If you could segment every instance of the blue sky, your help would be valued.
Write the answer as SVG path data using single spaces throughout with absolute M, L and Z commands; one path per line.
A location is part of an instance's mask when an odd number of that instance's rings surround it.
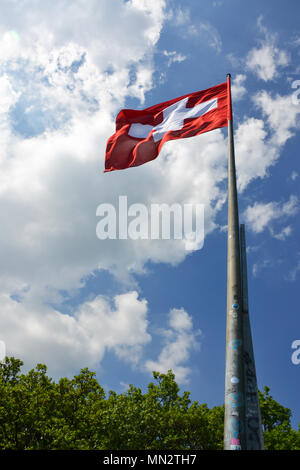
M 259 388 L 269 386 L 275 399 L 292 410 L 294 427 L 300 421 L 299 390 L 300 365 L 292 364 L 292 342 L 300 338 L 299 307 L 300 250 L 299 243 L 299 151 L 300 79 L 299 56 L 300 52 L 299 5 L 295 2 L 260 2 L 173 0 L 87 0 L 39 2 L 32 0 L 18 2 L 3 0 L 1 4 L 0 39 L 0 153 L 1 196 L 0 339 L 5 342 L 7 354 L 23 359 L 28 370 L 39 362 L 46 363 L 52 377 L 71 376 L 86 366 L 97 372 L 98 381 L 106 388 L 122 392 L 131 383 L 144 389 L 151 379 L 151 369 L 165 371 L 172 368 L 182 389 L 191 391 L 191 399 L 213 406 L 223 404 L 225 371 L 227 172 L 227 129 L 216 130 L 191 139 L 168 142 L 156 160 L 140 167 L 107 174 L 103 173 L 106 140 L 113 133 L 116 114 L 124 107 L 139 109 L 224 82 L 229 71 L 232 75 L 232 86 L 240 219 L 246 226 L 250 314 Z M 117 204 L 119 195 L 127 195 L 129 203 L 197 203 L 205 206 L 205 239 L 203 248 L 187 252 L 181 240 L 100 240 L 96 237 L 97 207 L 102 203 Z

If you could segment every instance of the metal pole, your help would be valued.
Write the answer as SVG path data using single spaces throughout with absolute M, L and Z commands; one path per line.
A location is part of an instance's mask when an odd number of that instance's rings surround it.
M 245 410 L 244 387 L 243 352 L 243 326 L 241 288 L 240 253 L 239 236 L 239 226 L 237 192 L 232 117 L 231 102 L 230 73 L 227 76 L 229 107 L 228 116 L 228 241 L 227 264 L 227 317 L 226 340 L 226 361 L 225 384 L 225 407 L 224 430 L 224 450 L 241 450 L 246 448 L 245 429 Z
M 244 345 L 243 349 L 244 361 L 244 374 L 245 396 L 245 409 L 246 431 L 246 450 L 263 450 L 264 446 L 260 408 L 259 401 L 257 383 L 256 371 L 254 355 L 250 322 L 248 300 L 247 262 L 246 251 L 245 228 L 244 223 L 240 227 L 241 262 L 242 284 L 242 300 L 243 322 L 243 331 Z

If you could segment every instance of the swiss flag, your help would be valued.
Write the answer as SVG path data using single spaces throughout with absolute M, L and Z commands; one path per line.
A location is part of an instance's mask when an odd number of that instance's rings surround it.
M 143 110 L 122 109 L 116 119 L 116 132 L 108 139 L 105 160 L 105 172 L 124 169 L 141 165 L 156 158 L 165 142 L 171 140 L 195 136 L 208 131 L 228 125 L 228 120 L 230 104 L 230 94 L 227 81 L 214 87 L 179 97 L 153 106 Z

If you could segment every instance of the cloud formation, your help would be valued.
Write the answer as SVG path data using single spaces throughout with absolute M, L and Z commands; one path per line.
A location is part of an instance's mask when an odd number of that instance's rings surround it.
M 1 338 L 6 344 L 7 354 L 22 358 L 27 368 L 35 361 L 47 364 L 50 374 L 57 378 L 62 374 L 72 375 L 82 367 L 96 367 L 103 358 L 106 351 L 112 351 L 122 360 L 135 365 L 139 362 L 143 346 L 152 340 L 147 330 L 148 324 L 147 315 L 148 311 L 146 299 L 138 299 L 138 293 L 133 291 L 124 294 L 115 296 L 112 302 L 102 296 L 98 296 L 91 301 L 87 301 L 78 306 L 72 314 L 64 314 L 46 305 L 42 305 L 33 299 L 21 303 L 5 294 L 1 294 L 1 311 L 0 315 L 1 329 Z
M 268 32 L 267 28 L 262 24 L 262 17 L 259 17 L 257 23 L 259 31 L 264 35 L 264 39 L 261 40 L 258 46 L 249 51 L 246 62 L 247 68 L 261 79 L 266 82 L 270 80 L 273 80 L 278 77 L 280 68 L 288 65 L 290 61 L 288 53 L 284 49 L 279 49 L 276 45 L 276 37 Z
M 246 89 L 244 85 L 244 83 L 246 79 L 246 75 L 244 74 L 237 74 L 234 78 L 232 82 L 231 89 L 232 98 L 233 102 L 239 101 L 240 100 L 244 97 L 246 93 Z
M 153 64 L 152 58 L 164 19 L 164 1 L 144 2 L 114 0 L 105 5 L 91 0 L 86 7 L 81 0 L 63 10 L 60 2 L 54 0 L 50 9 L 46 4 L 37 3 L 29 15 L 28 2 L 2 2 L 10 24 L 0 25 L 0 93 L 2 97 L 0 113 L 0 129 L 1 151 L 0 155 L 1 263 L 1 332 L 9 353 L 23 358 L 31 367 L 37 359 L 46 362 L 55 375 L 85 365 L 93 366 L 101 361 L 106 350 L 113 350 L 119 357 L 132 363 L 138 362 L 143 346 L 150 340 L 146 319 L 146 304 L 131 293 L 115 298 L 116 307 L 111 307 L 108 301 L 100 296 L 79 306 L 72 315 L 61 313 L 62 291 L 69 297 L 85 283 L 87 276 L 99 269 L 107 269 L 125 282 L 132 282 L 131 274 L 144 271 L 147 261 L 177 264 L 187 257 L 184 240 L 99 240 L 96 236 L 96 209 L 101 202 L 116 204 L 119 194 L 127 195 L 129 203 L 205 203 L 205 229 L 208 234 L 215 228 L 215 218 L 225 201 L 224 192 L 218 186 L 226 176 L 226 141 L 220 129 L 184 143 L 168 143 L 157 161 L 135 171 L 106 175 L 102 174 L 106 140 L 114 130 L 114 116 L 129 96 L 143 103 L 146 91 L 152 86 Z M 118 331 L 121 325 L 127 338 Z M 136 333 L 134 339 L 129 333 L 129 329 Z
M 165 338 L 165 344 L 156 361 L 148 360 L 145 364 L 146 369 L 150 372 L 154 371 L 158 371 L 165 374 L 171 368 L 175 374 L 177 381 L 182 384 L 187 383 L 189 375 L 191 371 L 189 367 L 184 365 L 189 359 L 190 355 L 193 350 L 198 349 L 200 345 L 197 339 L 197 336 L 201 335 L 201 331 L 193 331 L 193 325 L 191 316 L 182 308 L 180 309 L 172 309 L 169 313 L 169 329 L 163 330 L 162 333 Z
M 226 134 L 218 130 L 185 141 L 168 142 L 157 160 L 142 168 L 103 175 L 104 152 L 107 139 L 114 131 L 114 119 L 117 112 L 132 98 L 138 107 L 143 105 L 146 93 L 154 87 L 154 56 L 164 23 L 171 17 L 164 0 L 113 0 L 106 2 L 75 0 L 69 3 L 56 0 L 51 2 L 13 1 L 3 0 L 1 4 L 2 16 L 0 23 L 0 158 L 1 264 L 0 268 L 1 330 L 9 352 L 19 355 L 32 364 L 37 360 L 46 362 L 59 373 L 87 364 L 93 366 L 102 360 L 105 351 L 112 350 L 121 358 L 134 364 L 140 360 L 142 348 L 151 339 L 147 327 L 147 300 L 140 300 L 132 291 L 115 298 L 115 307 L 102 296 L 81 304 L 71 315 L 61 313 L 62 291 L 70 296 L 85 283 L 87 277 L 98 270 L 108 270 L 128 285 L 133 282 L 132 274 L 144 272 L 147 262 L 178 264 L 186 258 L 185 242 L 179 240 L 99 240 L 96 236 L 96 209 L 101 202 L 116 205 L 119 195 L 127 195 L 129 203 L 196 203 L 205 205 L 205 234 L 209 234 L 217 227 L 216 218 L 227 199 L 223 184 L 227 174 L 227 151 Z M 256 111 L 262 113 L 262 118 L 247 117 L 238 126 L 236 132 L 237 163 L 240 189 L 245 189 L 254 178 L 263 178 L 279 157 L 281 147 L 296 131 L 298 111 L 296 106 L 287 116 L 288 96 L 272 96 L 265 91 L 254 96 Z M 191 317 L 183 310 L 172 310 L 166 342 L 156 362 L 148 361 L 148 370 L 155 364 L 163 369 L 175 367 L 179 380 L 187 380 L 188 366 L 183 365 L 196 343 L 191 328 Z M 173 21 L 193 35 L 198 34 L 206 45 L 220 53 L 222 42 L 219 32 L 209 23 L 201 23 L 196 31 L 187 10 L 178 10 L 179 14 Z M 246 95 L 245 74 L 239 74 L 233 82 L 233 94 L 237 100 Z M 165 54 L 168 61 L 183 61 L 184 55 L 171 50 Z M 123 325 L 125 334 L 131 327 L 136 336 L 123 337 L 117 324 Z M 279 127 L 279 117 L 284 112 L 285 124 Z M 280 236 L 287 237 L 289 230 L 286 226 Z M 105 325 L 108 338 L 104 337 L 101 326 Z M 182 348 L 181 360 L 177 355 L 178 348 Z M 275 53 L 275 67 L 277 71 L 278 57 Z
M 280 240 L 283 240 L 291 234 L 291 227 L 287 226 L 281 229 L 279 233 L 275 233 L 273 226 L 274 221 L 282 220 L 283 221 L 299 212 L 299 202 L 296 196 L 292 195 L 288 201 L 284 203 L 273 202 L 265 203 L 260 203 L 256 202 L 253 206 L 248 206 L 243 215 L 247 223 L 254 233 L 260 233 L 268 228 L 272 236 Z
M 236 156 L 239 190 L 243 191 L 252 180 L 256 178 L 263 178 L 267 176 L 270 168 L 276 163 L 280 156 L 283 147 L 290 138 L 294 136 L 299 127 L 299 123 L 300 107 L 293 105 L 292 98 L 292 93 L 284 95 L 276 94 L 274 98 L 270 92 L 263 90 L 252 96 L 252 100 L 257 110 L 261 113 L 263 118 L 246 117 L 238 126 L 235 135 Z

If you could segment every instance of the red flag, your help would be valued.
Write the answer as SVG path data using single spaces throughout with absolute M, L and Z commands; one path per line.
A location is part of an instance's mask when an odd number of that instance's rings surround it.
M 214 87 L 201 91 L 189 94 L 158 104 L 144 110 L 138 110 L 124 109 L 120 111 L 116 119 L 116 132 L 108 139 L 105 160 L 105 172 L 123 169 L 141 165 L 156 158 L 165 142 L 171 140 L 195 136 L 221 127 L 227 126 L 230 101 L 230 94 L 228 90 L 228 83 L 225 82 Z

